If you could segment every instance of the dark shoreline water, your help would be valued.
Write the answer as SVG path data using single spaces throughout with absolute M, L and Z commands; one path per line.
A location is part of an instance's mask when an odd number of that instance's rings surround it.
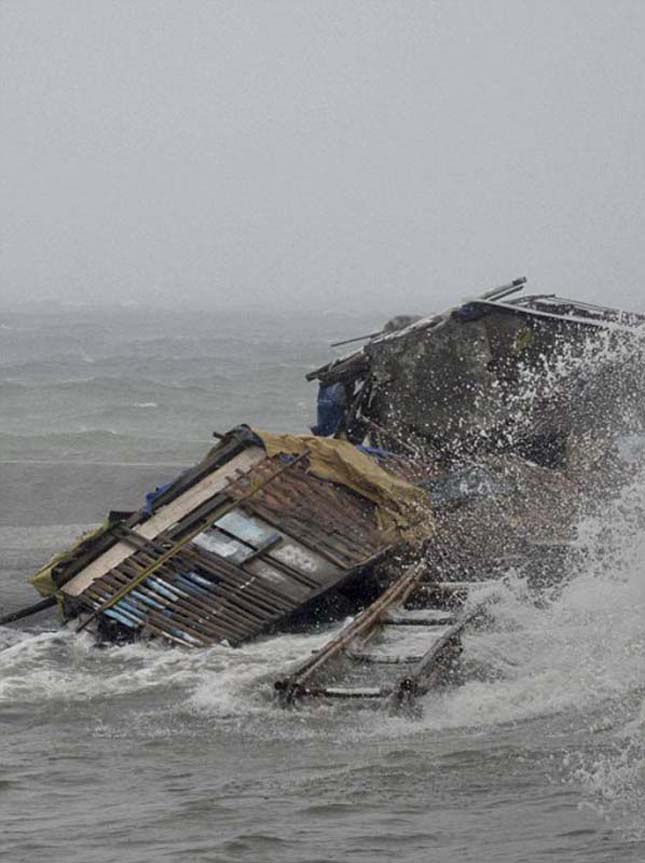
M 275 671 L 318 645 L 326 632 L 277 636 L 234 651 L 224 647 L 189 654 L 152 645 L 95 651 L 88 639 L 57 630 L 54 616 L 42 615 L 25 627 L 0 628 L 1 861 L 143 863 L 151 860 L 283 863 L 392 860 L 491 863 L 529 861 L 640 861 L 645 857 L 644 654 L 643 619 L 645 534 L 633 526 L 645 509 L 645 490 L 639 481 L 598 520 L 581 525 L 581 542 L 598 553 L 552 606 L 537 612 L 514 580 L 498 609 L 494 628 L 466 640 L 467 656 L 489 667 L 493 674 L 432 698 L 419 720 L 398 719 L 367 709 L 322 706 L 282 712 L 271 701 L 270 684 Z M 220 344 L 214 323 L 181 317 L 150 327 L 148 342 L 122 316 L 105 321 L 86 310 L 77 320 L 48 318 L 44 324 L 14 316 L 10 343 L 0 334 L 0 491 L 0 598 L 4 609 L 36 598 L 25 579 L 52 553 L 112 508 L 138 507 L 145 492 L 206 452 L 211 430 L 249 419 L 277 429 L 302 430 L 312 417 L 313 390 L 302 381 L 307 367 L 327 358 L 327 342 L 374 327 L 370 319 L 325 331 L 318 322 L 263 321 L 250 327 L 256 340 L 244 347 L 250 323 L 230 321 Z M 92 365 L 92 377 L 104 380 L 108 364 L 111 380 L 94 402 L 91 384 L 69 385 Z M 610 534 L 620 552 L 601 560 L 600 551 Z M 201 351 L 215 359 L 208 368 L 184 359 Z M 146 379 L 136 379 L 134 357 L 146 357 Z M 263 373 L 265 360 L 271 366 L 272 384 Z

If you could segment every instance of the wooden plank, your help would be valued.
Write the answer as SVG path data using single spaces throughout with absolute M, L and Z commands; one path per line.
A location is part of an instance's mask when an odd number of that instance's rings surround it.
M 414 656 L 394 655 L 371 653 L 356 652 L 347 650 L 344 654 L 351 660 L 367 664 L 389 665 L 412 664 L 418 663 L 421 658 L 419 655 Z
M 432 675 L 436 672 L 445 656 L 458 641 L 465 627 L 478 617 L 493 600 L 492 596 L 487 598 L 462 614 L 454 625 L 448 628 L 442 636 L 433 643 L 410 672 L 400 679 L 394 688 L 392 698 L 392 706 L 398 708 L 409 704 L 419 695 L 425 694 L 432 684 Z
M 378 625 L 389 607 L 397 602 L 404 602 L 407 595 L 417 584 L 423 571 L 422 564 L 413 564 L 377 599 L 342 630 L 340 634 L 332 639 L 310 659 L 306 660 L 297 670 L 287 677 L 274 683 L 274 687 L 284 705 L 290 704 L 308 689 L 308 681 L 330 661 L 336 657 L 360 636 L 364 636 Z
M 356 699 L 365 698 L 374 699 L 383 697 L 390 694 L 391 690 L 386 687 L 355 687 L 327 686 L 329 687 L 311 688 L 306 688 L 302 694 L 306 696 L 321 697 L 336 699 Z
M 282 613 L 287 609 L 294 607 L 294 603 L 281 595 L 274 595 L 262 590 L 254 575 L 243 572 L 238 574 L 232 566 L 230 571 L 200 560 L 199 566 L 206 572 L 210 572 L 218 578 L 217 583 L 213 583 L 212 595 L 214 601 L 224 601 L 240 603 L 247 609 L 246 614 L 256 618 L 264 618 L 267 613 Z M 172 580 L 174 567 L 182 566 L 183 560 L 168 562 L 164 568 L 164 577 Z
M 156 559 L 128 584 L 125 586 L 100 609 L 95 612 L 95 616 L 115 604 L 125 595 L 142 581 L 154 573 L 178 552 L 182 548 L 190 542 L 196 535 L 209 527 L 214 521 L 233 509 L 237 507 L 237 502 L 231 502 L 228 506 L 224 506 L 222 510 L 218 510 L 215 514 L 211 513 L 206 522 L 193 527 L 189 533 L 180 539 L 157 559 Z M 256 494 L 264 487 L 308 457 L 309 453 L 306 449 L 302 454 L 296 457 L 293 461 L 283 465 L 274 473 L 261 480 L 258 484 L 251 486 L 246 496 L 249 498 Z M 81 624 L 76 631 L 81 632 L 93 618 L 89 619 Z
M 195 551 L 191 548 L 186 548 L 182 553 L 181 558 L 185 555 L 196 565 L 213 574 L 220 582 L 237 589 L 237 596 L 242 589 L 246 594 L 252 597 L 260 606 L 275 610 L 280 610 L 297 607 L 302 601 L 288 595 L 282 590 L 269 586 L 267 581 L 259 574 L 252 571 L 238 570 L 238 567 L 201 550 Z
M 99 607 L 110 594 L 103 589 L 99 590 L 95 589 L 100 585 L 100 581 L 97 581 L 79 598 L 92 609 Z M 148 620 L 142 630 L 148 629 L 154 634 L 166 638 L 183 647 L 193 647 L 189 642 L 178 637 L 177 635 L 157 626 Z
M 215 627 L 211 624 L 199 619 L 192 608 L 185 606 L 180 600 L 173 603 L 172 608 L 173 618 L 166 617 L 157 609 L 152 608 L 142 601 L 132 597 L 132 602 L 141 612 L 143 625 L 149 620 L 156 621 L 164 628 L 170 631 L 174 629 L 185 629 L 189 634 L 209 642 L 222 640 L 227 635 L 222 633 L 222 629 Z M 105 581 L 113 591 L 119 590 L 123 583 L 108 574 L 100 581 Z M 115 608 L 119 611 L 120 605 L 116 602 Z M 127 595 L 126 601 L 131 598 L 131 594 Z M 158 596 L 153 597 L 158 601 Z
M 215 626 L 218 636 L 215 640 L 232 639 L 237 640 L 249 632 L 249 621 L 240 621 L 229 615 L 225 617 L 217 608 L 198 600 L 188 601 L 180 592 L 171 581 L 167 581 L 159 574 L 159 583 L 165 585 L 169 593 L 178 597 L 175 601 L 155 591 L 153 584 L 148 585 L 146 581 L 142 582 L 136 589 L 141 591 L 151 599 L 161 603 L 165 601 L 167 609 L 181 616 L 187 614 L 194 618 L 200 616 L 212 620 L 211 629 Z M 119 589 L 127 583 L 129 579 L 120 577 Z
M 145 539 L 154 539 L 161 533 L 171 527 L 198 506 L 226 487 L 231 479 L 235 478 L 237 469 L 248 470 L 267 457 L 262 447 L 249 447 L 224 465 L 160 509 L 149 519 L 130 528 Z M 119 541 L 77 574 L 61 588 L 63 593 L 70 596 L 78 596 L 95 580 L 132 555 L 135 551 L 127 542 Z

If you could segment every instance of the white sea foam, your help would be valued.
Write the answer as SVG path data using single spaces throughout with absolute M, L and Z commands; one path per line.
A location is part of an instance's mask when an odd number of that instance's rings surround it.
M 580 543 L 586 550 L 584 568 L 578 571 L 546 607 L 537 608 L 523 581 L 510 574 L 493 608 L 494 625 L 465 637 L 465 658 L 489 669 L 487 677 L 427 698 L 423 727 L 435 730 L 515 722 L 571 710 L 583 712 L 606 702 L 608 710 L 617 711 L 616 724 L 620 725 L 620 702 L 642 686 L 645 650 L 643 612 L 645 593 L 641 561 L 645 553 L 645 533 L 640 532 L 620 546 L 620 527 L 639 518 L 635 511 L 643 502 L 640 485 L 625 490 L 606 517 L 585 523 Z M 51 689 L 50 697 L 83 697 L 87 695 L 137 689 L 141 685 L 170 685 L 174 680 L 189 691 L 190 704 L 197 710 L 221 711 L 226 697 L 226 712 L 234 708 L 236 693 L 240 695 L 239 712 L 249 708 L 248 691 L 259 689 L 269 692 L 271 679 L 320 645 L 338 626 L 312 634 L 281 635 L 234 650 L 223 646 L 191 653 L 147 645 L 137 645 L 106 651 L 93 651 L 87 638 L 77 639 L 67 632 L 18 637 L 9 629 L 15 642 L 3 651 L 0 697 L 45 696 L 37 676 L 45 665 L 51 681 L 59 673 L 62 681 Z M 85 680 L 82 658 L 92 666 L 99 660 L 103 672 L 98 679 L 90 667 Z M 623 724 L 641 727 L 633 716 L 625 715 Z M 68 675 L 70 659 L 75 663 L 75 675 Z
M 78 637 L 70 631 L 29 635 L 9 629 L 0 629 L 0 706 L 8 708 L 80 708 L 120 700 L 118 713 L 125 719 L 95 720 L 94 733 L 106 736 L 132 733 L 133 726 L 142 735 L 186 733 L 193 723 L 252 734 L 261 741 L 279 737 L 294 740 L 330 737 L 351 745 L 352 739 L 418 742 L 463 735 L 491 738 L 515 728 L 516 739 L 540 752 L 556 736 L 564 742 L 555 744 L 553 778 L 580 790 L 580 801 L 635 833 L 640 823 L 644 788 L 643 727 L 644 614 L 645 498 L 643 482 L 637 479 L 599 516 L 580 524 L 578 547 L 580 558 L 567 583 L 545 607 L 537 608 L 524 583 L 511 573 L 495 605 L 493 626 L 466 636 L 464 659 L 487 672 L 462 686 L 426 697 L 421 719 L 393 718 L 382 712 L 357 710 L 354 706 L 314 705 L 283 713 L 272 700 L 271 682 L 316 649 L 340 625 L 312 634 L 280 635 L 233 650 L 224 646 L 189 653 L 153 645 L 138 645 L 103 651 L 93 649 L 89 637 Z

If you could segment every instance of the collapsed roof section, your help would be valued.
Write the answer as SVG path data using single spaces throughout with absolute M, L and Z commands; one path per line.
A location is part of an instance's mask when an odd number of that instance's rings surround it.
M 304 609 L 313 611 L 317 602 L 332 590 L 339 590 L 383 558 L 399 542 L 407 528 L 415 526 L 428 536 L 433 526 L 427 507 L 411 506 L 421 492 L 396 473 L 396 459 L 386 469 L 345 441 L 267 435 L 267 440 L 244 427 L 227 434 L 200 465 L 180 477 L 149 506 L 125 520 L 106 527 L 66 559 L 58 559 L 50 575 L 60 592 L 66 615 L 80 618 L 79 631 L 89 625 L 111 640 L 154 635 L 188 647 L 202 647 L 225 641 L 234 646 L 286 622 Z
M 330 401 L 330 392 L 342 409 L 335 432 L 359 442 L 367 435 L 378 445 L 400 451 L 416 446 L 446 455 L 512 449 L 542 464 L 562 465 L 571 432 L 600 430 L 622 413 L 618 425 L 630 426 L 641 422 L 643 383 L 640 350 L 633 349 L 645 332 L 645 317 L 548 295 L 508 297 L 523 289 L 526 280 L 522 278 L 438 315 L 417 320 L 400 330 L 373 335 L 362 349 L 311 372 L 306 378 L 320 381 L 322 400 Z

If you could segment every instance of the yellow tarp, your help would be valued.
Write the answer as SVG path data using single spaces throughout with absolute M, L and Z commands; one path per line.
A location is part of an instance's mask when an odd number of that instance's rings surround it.
M 408 540 L 431 535 L 433 524 L 428 498 L 423 491 L 405 480 L 381 468 L 376 461 L 345 440 L 305 435 L 273 434 L 269 432 L 254 430 L 261 439 L 269 456 L 287 454 L 296 456 L 309 452 L 309 471 L 319 478 L 343 485 L 376 504 L 380 528 Z

